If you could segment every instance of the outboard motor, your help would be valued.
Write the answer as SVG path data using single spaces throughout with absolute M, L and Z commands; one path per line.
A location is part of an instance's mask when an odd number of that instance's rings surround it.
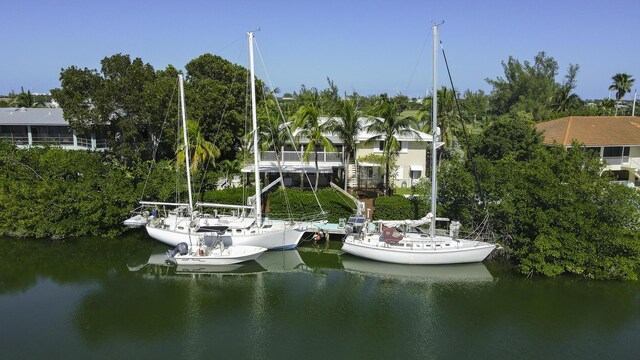
M 184 242 L 181 243 L 178 243 L 174 248 L 173 250 L 167 250 L 166 255 L 169 261 L 175 262 L 174 257 L 176 254 L 185 255 L 188 253 L 188 244 Z

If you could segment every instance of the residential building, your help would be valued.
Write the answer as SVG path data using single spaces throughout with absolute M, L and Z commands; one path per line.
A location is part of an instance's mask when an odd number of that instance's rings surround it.
M 618 181 L 630 184 L 640 185 L 640 117 L 624 116 L 571 116 L 537 124 L 536 129 L 544 134 L 544 144 L 558 144 L 569 148 L 574 140 L 581 144 L 587 149 L 596 152 L 606 165 L 605 170 L 612 172 Z
M 19 147 L 39 146 L 47 144 L 59 146 L 65 149 L 76 150 L 91 150 L 102 151 L 106 150 L 106 140 L 96 137 L 96 133 L 92 133 L 86 136 L 80 136 L 76 131 L 69 128 L 69 123 L 63 118 L 63 110 L 59 108 L 0 108 L 0 140 L 8 140 L 13 142 Z
M 315 166 L 315 154 L 312 152 L 307 162 L 301 157 L 308 143 L 308 139 L 300 139 L 296 149 L 291 143 L 285 146 L 277 152 L 273 151 L 262 151 L 259 165 L 261 173 L 265 174 L 265 183 L 280 177 L 277 158 L 281 159 L 281 166 L 285 185 L 307 187 L 315 183 L 316 170 L 319 177 L 318 182 L 320 186 L 327 186 L 330 181 L 339 178 L 341 183 L 346 175 L 348 179 L 348 186 L 352 188 L 381 188 L 384 180 L 382 175 L 384 170 L 380 164 L 358 160 L 370 154 L 383 155 L 384 138 L 379 141 L 369 141 L 375 134 L 363 130 L 358 134 L 356 152 L 350 157 L 349 173 L 345 175 L 345 168 L 346 156 L 342 142 L 338 137 L 332 134 L 324 134 L 335 146 L 335 151 L 329 151 L 324 148 L 317 148 L 318 170 Z M 408 135 L 396 138 L 401 144 L 401 149 L 396 159 L 396 169 L 391 178 L 393 185 L 400 188 L 410 187 L 425 177 L 427 154 L 430 154 L 431 135 L 418 131 Z M 244 167 L 242 171 L 246 173 L 253 171 L 253 165 Z M 361 128 L 366 129 L 366 118 L 360 118 Z M 326 117 L 319 121 L 328 121 Z

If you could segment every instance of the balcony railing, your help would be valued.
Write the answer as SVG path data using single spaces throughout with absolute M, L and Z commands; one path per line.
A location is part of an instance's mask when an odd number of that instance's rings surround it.
M 74 145 L 73 136 L 48 136 L 36 136 L 32 137 L 32 145 L 55 144 L 70 146 Z
M 609 165 L 616 165 L 629 164 L 630 160 L 630 156 L 617 156 L 615 157 L 603 157 L 602 160 L 604 161 Z
M 28 136 L 18 136 L 11 134 L 0 134 L 0 140 L 7 140 L 12 142 L 17 145 L 28 145 L 29 141 L 28 140 Z
M 317 154 L 319 163 L 342 163 L 342 154 L 337 152 L 329 152 L 319 151 Z M 302 154 L 294 151 L 283 151 L 280 155 L 281 159 L 284 163 L 291 162 L 305 162 L 302 159 Z M 275 151 L 267 151 L 262 152 L 261 161 L 277 161 L 277 155 Z M 315 162 L 315 154 L 311 153 L 307 162 L 311 163 Z
M 60 145 L 67 148 L 74 146 L 73 136 L 33 136 L 30 145 L 28 136 L 18 136 L 11 134 L 0 134 L 0 140 L 8 140 L 19 146 L 36 146 L 48 144 Z M 92 139 L 88 138 L 77 138 L 77 148 L 93 149 L 92 143 Z M 103 150 L 107 148 L 105 139 L 98 139 L 94 141 L 96 145 L 95 149 Z

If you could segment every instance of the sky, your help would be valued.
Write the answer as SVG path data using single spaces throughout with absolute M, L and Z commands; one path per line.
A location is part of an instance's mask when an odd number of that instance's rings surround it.
M 503 76 L 502 62 L 511 56 L 521 61 L 532 61 L 537 52 L 544 51 L 558 62 L 560 83 L 570 64 L 579 64 L 576 93 L 583 99 L 601 99 L 609 96 L 608 88 L 615 73 L 624 72 L 640 79 L 640 0 L 599 1 L 585 0 L 489 0 L 481 1 L 385 0 L 291 0 L 198 0 L 167 1 L 163 0 L 33 0 L 4 2 L 0 7 L 3 41 L 0 57 L 0 95 L 22 90 L 43 94 L 59 86 L 60 69 L 75 66 L 99 70 L 101 59 L 121 52 L 150 64 L 157 70 L 171 64 L 180 69 L 199 55 L 210 53 L 247 67 L 248 59 L 246 32 L 261 29 L 255 33 L 259 52 L 255 54 L 257 75 L 273 88 L 278 87 L 282 93 L 298 90 L 301 84 L 322 89 L 327 87 L 326 77 L 330 77 L 342 93 L 377 94 L 384 92 L 393 95 L 400 93 L 413 97 L 423 96 L 432 86 L 432 25 L 444 22 L 439 28 L 440 39 L 443 43 L 456 89 L 491 92 L 491 87 L 485 80 Z M 438 59 L 438 80 L 440 85 L 449 85 L 441 54 Z

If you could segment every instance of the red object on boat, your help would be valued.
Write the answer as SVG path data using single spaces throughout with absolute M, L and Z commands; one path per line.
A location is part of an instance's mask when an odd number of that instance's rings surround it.
M 382 225 L 383 234 L 383 238 L 386 243 L 391 244 L 395 244 L 402 240 L 403 238 L 403 234 L 395 228 Z

